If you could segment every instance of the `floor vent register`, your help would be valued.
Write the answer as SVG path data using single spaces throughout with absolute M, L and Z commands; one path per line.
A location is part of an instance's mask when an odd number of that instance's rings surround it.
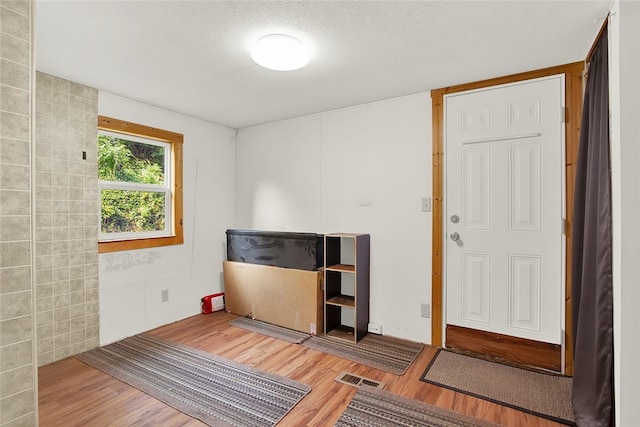
M 361 385 L 365 385 L 378 388 L 384 388 L 385 383 L 378 381 L 366 378 L 354 374 L 343 372 L 337 376 L 335 380 L 344 384 L 350 385 L 356 387 L 360 387 Z

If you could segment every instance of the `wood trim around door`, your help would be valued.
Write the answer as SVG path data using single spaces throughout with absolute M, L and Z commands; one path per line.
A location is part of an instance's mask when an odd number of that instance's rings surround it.
M 581 61 L 573 63 L 501 77 L 437 89 L 431 91 L 432 104 L 433 170 L 432 252 L 432 345 L 439 347 L 443 346 L 443 199 L 443 173 L 444 151 L 443 131 L 444 117 L 443 105 L 444 95 L 454 93 L 504 84 L 561 74 L 565 74 L 565 140 L 566 202 L 565 241 L 566 245 L 565 288 L 565 325 L 564 330 L 565 350 L 564 373 L 573 376 L 573 352 L 571 296 L 571 229 L 573 214 L 575 167 L 582 110 L 583 89 L 582 80 L 585 64 Z

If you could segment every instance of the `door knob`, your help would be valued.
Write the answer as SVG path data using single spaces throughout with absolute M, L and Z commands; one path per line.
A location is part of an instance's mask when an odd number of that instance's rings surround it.
M 450 236 L 451 240 L 456 241 L 458 241 L 460 237 L 460 235 L 456 232 L 454 232 L 450 234 Z

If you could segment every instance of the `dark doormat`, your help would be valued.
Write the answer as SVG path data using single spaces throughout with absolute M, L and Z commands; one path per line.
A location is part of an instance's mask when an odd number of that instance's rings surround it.
M 445 350 L 439 349 L 420 379 L 425 382 L 480 398 L 567 425 L 575 425 L 575 421 L 571 401 L 572 377 L 524 369 L 473 357 Z

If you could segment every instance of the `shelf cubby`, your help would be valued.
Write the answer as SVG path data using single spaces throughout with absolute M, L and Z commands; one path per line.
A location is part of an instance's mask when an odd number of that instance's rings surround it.
M 324 329 L 327 336 L 357 342 L 366 334 L 369 320 L 369 282 L 370 238 L 369 234 L 335 233 L 325 235 L 324 248 L 325 252 L 324 287 L 325 321 Z

